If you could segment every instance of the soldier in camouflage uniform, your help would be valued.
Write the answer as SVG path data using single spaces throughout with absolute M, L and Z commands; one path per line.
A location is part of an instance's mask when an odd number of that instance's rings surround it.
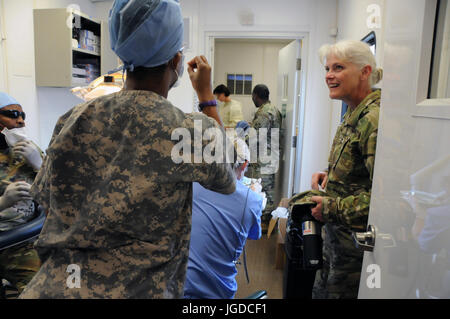
M 382 79 L 382 70 L 376 68 L 375 58 L 366 44 L 358 41 L 342 41 L 332 46 L 323 46 L 320 51 L 322 61 L 326 61 L 325 68 L 327 72 L 326 82 L 330 90 L 330 98 L 342 100 L 348 104 L 349 108 L 335 136 L 330 153 L 328 171 L 314 174 L 312 180 L 312 188 L 318 190 L 320 185 L 326 189 L 319 197 L 316 190 L 311 195 L 306 192 L 294 197 L 291 201 L 301 201 L 302 197 L 312 200 L 318 204 L 312 209 L 312 215 L 320 221 L 325 222 L 324 231 L 325 235 L 323 248 L 324 268 L 317 272 L 313 292 L 313 298 L 357 298 L 363 256 L 363 252 L 354 245 L 351 235 L 352 231 L 365 231 L 367 226 L 375 155 L 381 94 L 379 90 L 372 90 L 372 86 Z
M 12 139 L 6 139 L 4 134 L 0 134 L 0 195 L 0 232 L 9 231 L 32 220 L 36 215 L 36 208 L 29 192 L 30 187 L 42 162 L 43 154 L 41 150 L 29 140 L 25 140 L 10 146 L 7 142 L 12 143 Z M 20 293 L 38 270 L 40 266 L 40 261 L 32 242 L 26 242 L 0 251 L 0 277 L 9 281 L 14 287 Z M 15 134 L 14 131 L 25 126 L 23 110 L 17 101 L 5 93 L 0 92 L 0 129 L 8 128 L 8 134 Z
M 194 142 L 190 139 L 209 128 L 215 128 L 225 135 L 223 130 L 212 117 L 219 119 L 216 106 L 205 107 L 202 113 L 185 114 L 166 99 L 169 89 L 177 82 L 182 66 L 182 54 L 179 50 L 182 44 L 183 22 L 179 4 L 173 1 L 148 1 L 146 5 L 132 3 L 124 8 L 128 1 L 115 1 L 110 14 L 110 28 L 113 48 L 127 67 L 126 89 L 76 106 L 60 118 L 55 128 L 43 166 L 30 191 L 48 211 L 48 217 L 36 245 L 42 260 L 42 267 L 23 292 L 20 298 L 182 298 L 187 265 L 191 225 L 192 195 L 192 182 L 196 181 L 206 188 L 226 194 L 235 192 L 235 177 L 230 164 L 216 162 L 194 162 L 191 156 L 178 164 L 174 159 L 174 148 L 179 142 L 174 130 L 189 132 L 189 150 Z M 190 78 L 201 102 L 213 100 L 211 84 L 211 69 L 204 57 L 196 57 L 187 64 Z M 128 30 L 134 37 L 126 43 L 130 51 L 121 51 L 119 36 L 126 20 L 134 25 L 144 24 L 143 32 Z M 146 67 L 164 56 L 171 56 L 162 66 Z M 143 22 L 127 20 L 131 17 L 145 17 Z M 152 49 L 162 45 L 163 49 L 152 56 Z M 201 140 L 201 146 L 210 145 L 211 141 Z M 156 30 L 162 34 L 149 34 L 148 29 Z M 163 44 L 155 43 L 155 39 L 163 39 Z M 137 15 L 136 10 L 148 10 Z M 194 120 L 202 127 L 194 126 Z M 160 15 L 168 17 L 162 21 Z
M 282 117 L 280 112 L 276 107 L 272 105 L 269 99 L 269 91 L 266 85 L 261 84 L 254 87 L 252 95 L 252 99 L 255 105 L 258 109 L 254 116 L 251 126 L 255 129 L 259 136 L 260 132 L 259 130 L 263 128 L 267 129 L 267 143 L 268 155 L 277 160 L 264 163 L 261 160 L 261 154 L 259 154 L 259 143 L 258 146 L 258 155 L 257 162 L 252 162 L 249 166 L 246 176 L 250 178 L 261 178 L 262 182 L 262 191 L 266 193 L 267 199 L 267 203 L 263 213 L 262 221 L 264 225 L 270 220 L 270 213 L 277 208 L 277 203 L 274 203 L 275 181 L 275 173 L 277 172 L 279 160 L 281 156 L 280 152 L 281 150 L 279 146 L 281 141 L 280 134 L 278 145 L 276 145 L 275 149 L 272 149 L 271 133 L 273 129 L 277 130 L 279 135 L 281 132 Z

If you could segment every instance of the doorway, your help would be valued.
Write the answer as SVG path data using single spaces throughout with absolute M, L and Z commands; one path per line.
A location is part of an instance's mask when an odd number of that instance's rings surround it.
M 252 101 L 251 93 L 254 86 L 261 83 L 265 84 L 269 89 L 272 102 L 277 103 L 276 99 L 277 95 L 278 53 L 279 50 L 292 41 L 288 39 L 247 39 L 217 38 L 214 44 L 214 67 L 213 88 L 221 84 L 226 85 L 231 92 L 232 99 L 239 101 L 242 105 L 243 116 L 245 121 L 251 122 L 257 109 Z
M 270 94 L 269 99 L 279 110 L 283 117 L 282 129 L 280 133 L 280 144 L 282 151 L 279 158 L 279 167 L 276 174 L 275 193 L 275 204 L 285 197 L 290 197 L 299 190 L 303 129 L 305 73 L 301 68 L 301 64 L 306 65 L 306 59 L 303 55 L 307 53 L 305 35 L 299 35 L 295 37 L 283 35 L 271 37 L 258 37 L 211 35 L 206 41 L 210 48 L 210 54 L 209 59 L 213 67 L 213 88 L 221 84 L 226 85 L 231 91 L 232 99 L 239 101 L 242 105 L 242 111 L 244 120 L 251 123 L 257 110 L 251 98 L 251 91 L 256 84 L 265 84 L 269 88 Z

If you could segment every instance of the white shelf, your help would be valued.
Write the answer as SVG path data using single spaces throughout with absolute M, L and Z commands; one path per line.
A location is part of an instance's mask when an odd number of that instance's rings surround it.
M 73 51 L 79 52 L 92 55 L 96 56 L 100 56 L 100 54 L 93 51 L 88 50 L 79 48 L 72 48 Z

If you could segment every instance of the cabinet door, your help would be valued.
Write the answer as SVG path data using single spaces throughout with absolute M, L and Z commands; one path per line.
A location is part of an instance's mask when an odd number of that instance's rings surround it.
M 72 80 L 72 46 L 71 42 L 72 36 L 72 29 L 67 22 L 69 14 L 65 9 L 34 9 L 34 34 L 35 56 L 36 86 L 64 87 L 70 87 Z
M 119 65 L 119 59 L 116 54 L 112 51 L 110 43 L 110 39 L 108 23 L 102 20 L 101 25 L 101 74 L 105 74 L 114 69 Z

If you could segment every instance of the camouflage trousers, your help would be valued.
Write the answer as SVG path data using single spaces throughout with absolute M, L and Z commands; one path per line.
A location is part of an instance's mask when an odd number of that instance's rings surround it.
M 341 227 L 334 225 L 327 224 L 325 227 L 325 239 L 323 249 L 323 268 L 317 272 L 313 290 L 313 299 L 356 299 L 358 295 L 363 257 L 363 252 L 358 250 L 354 245 L 351 236 L 351 232 L 345 230 Z
M 351 230 L 341 225 L 327 223 L 322 227 L 323 247 L 323 267 L 316 274 L 312 295 L 313 299 L 348 299 L 357 298 L 358 294 L 363 257 L 363 252 L 356 248 L 353 242 Z M 311 200 L 311 196 L 333 196 L 331 194 L 315 190 L 311 190 L 298 194 L 291 198 L 290 205 L 299 205 L 303 203 L 309 203 Z
M 267 175 L 261 174 L 262 190 L 266 195 L 267 201 L 266 206 L 263 212 L 263 214 L 269 214 L 274 210 L 278 207 L 277 206 L 274 202 L 275 190 L 275 174 Z
M 17 295 L 21 293 L 24 288 L 33 277 L 39 269 L 41 264 L 37 253 L 33 246 L 33 242 L 28 242 L 23 244 L 0 251 L 0 279 L 5 279 L 13 285 L 18 291 Z
M 275 193 L 275 174 L 261 174 L 261 166 L 257 163 L 251 163 L 245 176 L 250 178 L 257 179 L 261 178 L 262 188 L 262 192 L 265 192 L 267 200 L 266 206 L 263 212 L 262 211 L 261 221 L 263 225 L 268 224 L 271 218 L 271 212 L 277 208 L 277 203 L 274 203 Z

